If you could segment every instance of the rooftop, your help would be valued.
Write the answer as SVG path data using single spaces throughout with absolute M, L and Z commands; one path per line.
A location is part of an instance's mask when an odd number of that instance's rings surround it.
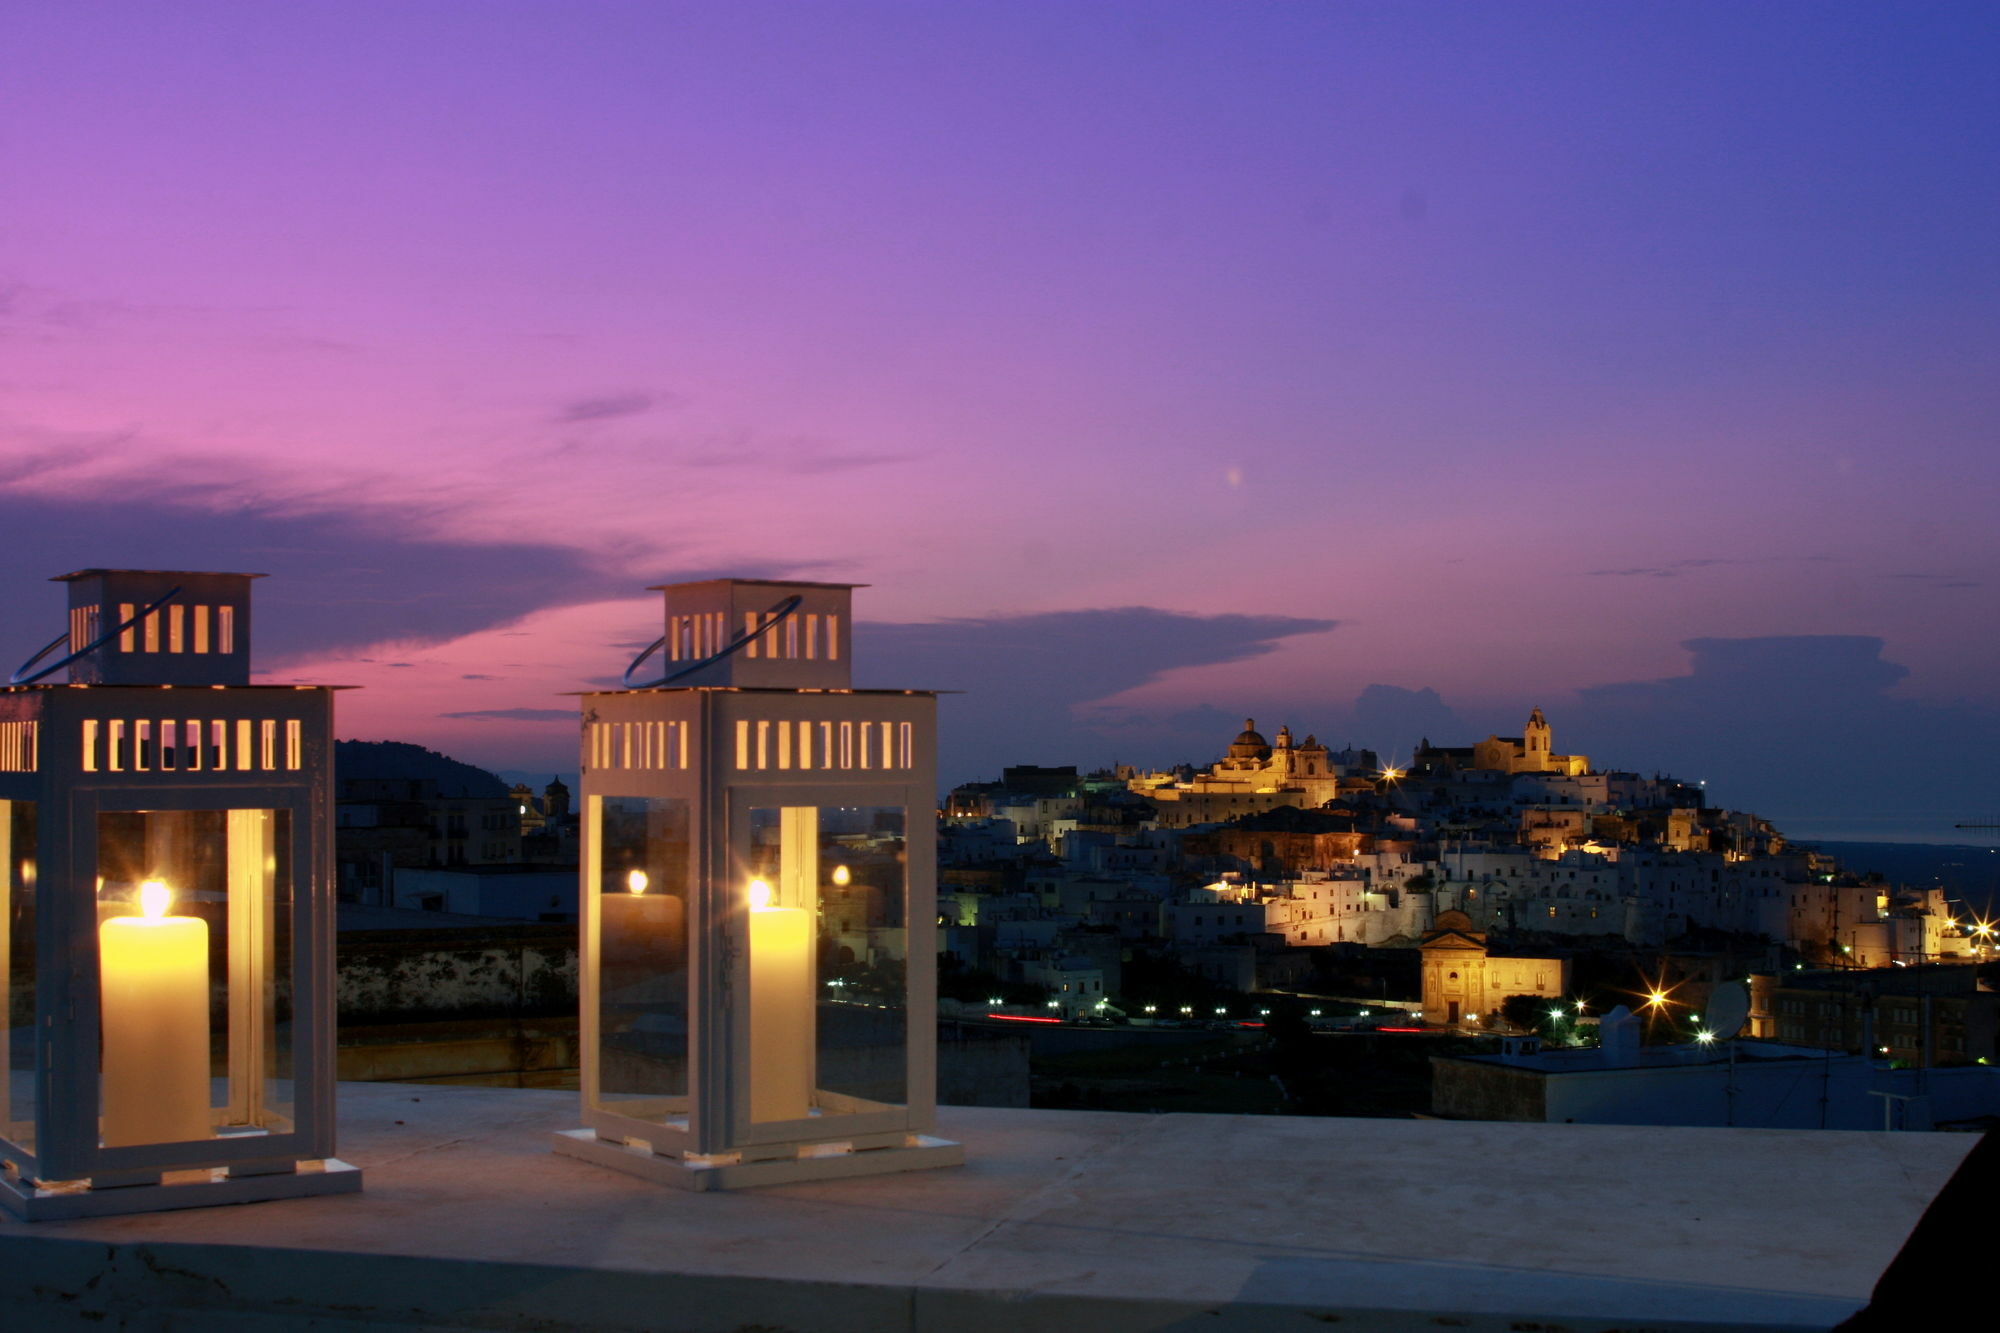
M 721 1194 L 680 1193 L 552 1154 L 548 1133 L 577 1123 L 574 1093 L 353 1083 L 341 1086 L 343 1157 L 368 1172 L 362 1195 L 27 1226 L 0 1219 L 0 1263 L 34 1280 L 14 1285 L 7 1302 L 41 1301 L 51 1327 L 187 1316 L 189 1327 L 458 1327 L 620 1330 L 657 1329 L 666 1310 L 675 1329 L 970 1330 L 1308 1329 L 1352 1319 L 1365 1328 L 1709 1329 L 1827 1328 L 1864 1304 L 1874 1281 L 1975 1140 L 1963 1135 L 1720 1130 L 944 1108 L 939 1132 L 967 1144 L 966 1167 Z

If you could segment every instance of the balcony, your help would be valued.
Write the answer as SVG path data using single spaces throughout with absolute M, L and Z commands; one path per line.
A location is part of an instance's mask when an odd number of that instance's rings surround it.
M 16 1278 L 0 1306 L 0 1325 L 15 1328 L 644 1330 L 1015 1330 L 1520 1329 L 1826 1329 L 1858 1308 L 1918 1217 L 1975 1141 L 1973 1136 L 945 1109 L 939 1129 L 968 1146 L 967 1167 L 720 1195 L 673 1192 L 550 1153 L 547 1133 L 576 1123 L 574 1093 L 353 1083 L 342 1086 L 342 1156 L 367 1169 L 367 1192 L 348 1197 L 29 1226 L 0 1220 L 0 1261 Z

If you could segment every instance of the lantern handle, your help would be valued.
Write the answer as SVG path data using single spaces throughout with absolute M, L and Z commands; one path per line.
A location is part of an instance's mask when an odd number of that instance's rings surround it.
M 803 595 L 794 594 L 777 602 L 763 614 L 770 618 L 753 631 L 742 632 L 725 647 L 708 657 L 650 682 L 636 683 L 632 680 L 633 673 L 666 644 L 668 636 L 663 634 L 636 657 L 621 677 L 625 688 L 636 689 L 659 688 L 716 664 L 746 647 L 774 629 L 797 610 L 803 600 Z
M 32 684 L 104 646 L 121 634 L 132 628 L 183 591 L 177 586 L 86 646 L 63 657 L 38 671 L 33 670 L 41 660 L 69 640 L 68 632 L 58 636 L 14 671 L 9 682 L 12 687 Z

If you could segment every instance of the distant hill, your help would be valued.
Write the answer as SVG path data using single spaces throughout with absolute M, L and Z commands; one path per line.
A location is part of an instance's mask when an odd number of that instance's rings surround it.
M 336 741 L 334 749 L 335 782 L 350 779 L 396 780 L 431 780 L 437 782 L 440 795 L 454 797 L 507 797 L 509 787 L 494 774 L 414 744 L 399 742 Z

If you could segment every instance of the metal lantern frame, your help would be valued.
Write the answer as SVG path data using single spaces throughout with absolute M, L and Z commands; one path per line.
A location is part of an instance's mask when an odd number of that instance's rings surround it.
M 924 1168 L 963 1162 L 962 1146 L 935 1137 L 935 692 L 812 685 L 671 684 L 583 695 L 581 1024 L 583 1128 L 555 1135 L 558 1152 L 687 1189 L 714 1189 Z M 815 839 L 825 832 L 819 811 L 889 807 L 902 813 L 903 1097 L 896 1105 L 843 1096 L 814 1081 L 808 1115 L 767 1121 L 752 1117 L 758 1071 L 752 1058 L 753 914 L 745 893 L 754 876 L 753 811 L 801 811 L 813 808 Z M 688 816 L 685 921 L 686 1094 L 649 1099 L 641 1116 L 606 1087 L 607 1036 L 600 1024 L 605 946 L 606 803 L 620 799 L 683 803 Z M 682 677 L 784 679 L 787 667 L 772 648 L 729 673 L 726 658 L 785 620 L 783 594 L 800 592 L 845 614 L 849 585 L 716 581 L 667 589 L 671 629 L 677 593 L 776 607 L 726 621 L 742 630 L 691 645 Z M 844 624 L 836 665 L 796 663 L 795 679 L 846 680 Z M 816 945 L 826 906 L 814 900 L 813 939 Z M 813 1005 L 825 1001 L 815 971 Z
M 160 1210 L 357 1190 L 362 1173 L 335 1158 L 334 922 L 332 896 L 332 687 L 103 683 L 0 686 L 0 802 L 32 805 L 35 853 L 0 867 L 0 984 L 4 984 L 7 1096 L 0 1100 L 0 1207 L 29 1220 Z M 290 876 L 285 901 L 230 885 L 224 906 L 226 1039 L 219 1044 L 229 1093 L 225 1106 L 209 1105 L 209 1137 L 107 1146 L 101 1140 L 103 1035 L 100 944 L 101 816 L 221 812 L 228 845 L 199 847 L 235 876 L 234 838 L 257 827 L 232 823 L 230 815 L 276 811 L 264 830 L 268 859 L 245 875 L 275 890 L 282 865 Z M 33 1015 L 12 983 L 19 961 L 8 954 L 20 914 L 32 905 Z M 132 656 L 149 652 L 143 624 L 123 648 L 93 640 L 97 626 L 73 613 L 71 650 Z M 274 1053 L 277 994 L 289 1002 L 288 1070 Z M 124 662 L 125 671 L 72 671 L 72 675 L 144 676 L 147 663 Z M 277 1080 L 289 1085 L 283 1113 L 265 1095 Z M 187 584 L 252 576 L 166 575 Z M 23 1016 L 33 1023 L 31 1039 L 13 1030 Z M 167 674 L 187 674 L 189 662 L 176 660 Z M 203 967 L 215 966 L 204 935 Z M 31 1050 L 32 1068 L 15 1067 Z

